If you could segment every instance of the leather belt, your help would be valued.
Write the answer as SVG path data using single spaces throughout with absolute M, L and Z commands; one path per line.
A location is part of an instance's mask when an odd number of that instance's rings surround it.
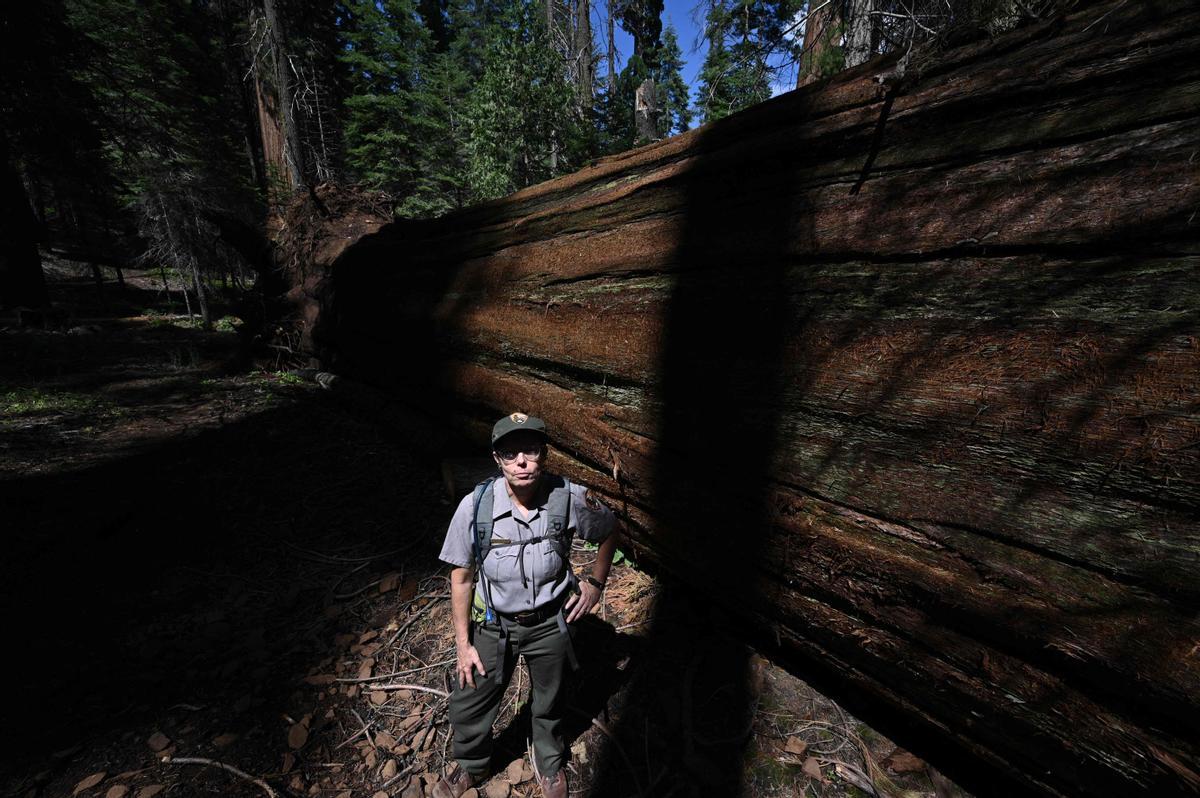
M 533 610 L 517 613 L 497 613 L 505 619 L 523 626 L 533 626 L 545 621 L 559 613 L 564 602 L 563 598 L 559 598 L 549 604 Z

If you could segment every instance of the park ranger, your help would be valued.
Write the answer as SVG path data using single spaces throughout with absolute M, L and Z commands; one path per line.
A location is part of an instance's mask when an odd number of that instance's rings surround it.
M 566 665 L 578 666 L 568 625 L 592 610 L 601 597 L 616 547 L 614 514 L 581 486 L 543 471 L 547 453 L 546 425 L 541 419 L 515 412 L 497 421 L 492 432 L 492 453 L 502 477 L 482 483 L 461 501 L 450 523 L 440 558 L 451 565 L 451 598 L 457 655 L 456 676 L 449 711 L 453 730 L 455 763 L 435 788 L 434 798 L 456 798 L 487 777 L 492 746 L 491 729 L 518 656 L 523 656 L 530 672 L 533 752 L 540 785 L 548 798 L 567 797 L 566 748 L 562 730 L 565 696 L 563 688 Z M 600 544 L 598 555 L 589 573 L 578 579 L 570 566 L 571 539 L 575 537 Z

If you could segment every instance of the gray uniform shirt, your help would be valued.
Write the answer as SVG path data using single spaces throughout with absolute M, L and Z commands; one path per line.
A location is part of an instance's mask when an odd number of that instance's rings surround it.
M 572 579 L 567 543 L 549 539 L 527 546 L 504 546 L 491 548 L 483 564 L 483 578 L 490 583 L 493 606 L 496 611 L 511 614 L 535 609 L 558 598 L 571 587 Z M 545 495 L 527 518 L 514 507 L 505 482 L 501 476 L 493 485 L 493 537 L 515 541 L 525 540 L 544 535 L 546 531 L 548 510 Z M 600 542 L 610 535 L 616 522 L 612 510 L 588 494 L 584 486 L 572 483 L 567 533 L 588 541 Z M 467 494 L 459 504 L 450 523 L 440 557 L 442 561 L 457 567 L 474 567 L 474 557 L 471 524 L 474 511 L 472 494 Z M 519 556 L 523 556 L 527 585 L 522 585 Z M 483 586 L 477 583 L 477 593 Z

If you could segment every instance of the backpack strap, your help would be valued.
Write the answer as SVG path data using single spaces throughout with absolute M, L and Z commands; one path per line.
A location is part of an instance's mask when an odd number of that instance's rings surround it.
M 476 565 L 481 571 L 483 561 L 490 550 L 493 525 L 494 493 L 494 485 L 497 478 L 493 477 L 479 483 L 475 488 L 473 496 L 472 537 Z
M 568 535 L 571 500 L 570 481 L 565 478 L 560 478 L 560 484 L 552 489 L 547 500 L 547 533 L 549 537 L 562 538 Z
M 490 550 L 493 526 L 494 492 L 494 484 L 497 478 L 493 477 L 478 484 L 473 492 L 473 512 L 470 530 L 474 552 L 477 578 L 481 589 L 476 595 L 483 594 L 485 620 L 490 621 L 496 618 L 491 598 L 490 586 L 483 573 L 483 561 Z

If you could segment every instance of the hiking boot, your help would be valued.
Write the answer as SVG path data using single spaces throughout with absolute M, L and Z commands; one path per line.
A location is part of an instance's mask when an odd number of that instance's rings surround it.
M 455 763 L 450 770 L 435 786 L 432 792 L 432 798 L 459 798 L 472 787 L 483 781 L 482 777 L 474 777 Z
M 539 777 L 538 782 L 543 792 L 545 798 L 567 798 L 568 794 L 568 780 L 565 768 L 560 768 L 552 777 L 546 778 Z

